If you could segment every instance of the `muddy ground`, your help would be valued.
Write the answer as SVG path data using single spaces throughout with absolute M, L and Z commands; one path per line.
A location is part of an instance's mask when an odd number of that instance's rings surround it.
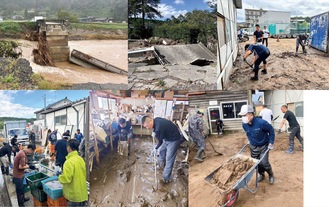
M 295 39 L 281 39 L 278 43 L 276 39 L 270 38 L 268 47 L 271 54 L 268 59 L 268 73 L 264 76 L 259 70 L 259 80 L 255 82 L 250 80 L 253 75 L 252 69 L 247 64 L 243 62 L 243 56 L 238 56 L 235 66 L 231 75 L 230 76 L 230 80 L 225 87 L 226 90 L 242 90 L 251 89 L 274 90 L 279 89 L 294 90 L 292 89 L 304 90 L 329 89 L 329 70 L 327 66 L 329 63 L 329 55 L 316 49 L 306 46 L 307 54 L 302 54 L 302 49 L 300 46 L 297 56 L 294 55 L 295 51 Z M 239 51 L 243 53 L 242 49 L 247 43 L 251 43 L 251 39 L 249 42 L 239 44 Z M 247 60 L 250 64 L 252 62 L 253 56 L 249 56 Z M 262 67 L 263 64 L 259 65 Z
M 303 153 L 300 149 L 300 143 L 295 138 L 295 152 L 292 154 L 286 154 L 285 151 L 288 147 L 288 134 L 284 133 L 276 136 L 275 149 L 270 152 L 269 160 L 272 166 L 275 177 L 275 184 L 269 185 L 268 174 L 266 174 L 265 180 L 260 183 L 258 190 L 254 195 L 245 190 L 241 189 L 237 200 L 234 207 L 274 207 L 281 206 L 298 207 L 303 206 Z M 189 207 L 210 206 L 218 206 L 216 202 L 220 199 L 220 195 L 218 189 L 213 187 L 203 179 L 237 153 L 248 140 L 243 132 L 239 132 L 234 134 L 227 134 L 221 137 L 213 136 L 209 138 L 217 150 L 225 155 L 219 156 L 215 154 L 208 141 L 206 141 L 207 147 L 205 160 L 201 163 L 197 162 L 193 159 L 197 149 L 192 149 L 189 159 L 190 168 L 189 173 Z M 252 188 L 255 186 L 255 172 L 248 186 Z M 246 150 L 244 154 L 249 156 L 249 150 Z
M 97 168 L 93 169 L 90 180 L 91 186 L 90 202 L 91 206 L 104 206 L 122 207 L 126 206 L 137 207 L 163 207 L 167 206 L 188 207 L 187 195 L 188 189 L 188 165 L 180 162 L 185 158 L 182 147 L 178 152 L 172 175 L 172 182 L 165 184 L 158 183 L 158 190 L 153 190 L 156 188 L 154 174 L 154 165 L 152 161 L 151 151 L 152 147 L 152 138 L 136 138 L 132 140 L 131 151 L 129 158 L 111 153 L 110 152 L 101 157 L 101 165 Z M 157 176 L 158 182 L 162 178 L 162 174 L 161 170 L 157 170 Z
M 29 60 L 34 73 L 40 74 L 44 79 L 66 88 L 76 88 L 83 89 L 84 87 L 87 89 L 105 89 L 109 86 L 119 89 L 126 89 L 128 80 L 127 76 L 113 73 L 103 70 L 86 68 L 67 62 L 61 62 L 55 63 L 56 67 L 44 66 L 37 65 L 33 62 L 32 51 L 33 49 L 37 48 L 37 42 L 24 40 L 13 40 L 20 42 L 23 53 L 22 52 L 22 57 Z M 84 40 L 82 41 L 69 41 L 70 50 L 76 49 L 120 68 L 128 71 L 127 58 L 127 44 L 125 40 Z

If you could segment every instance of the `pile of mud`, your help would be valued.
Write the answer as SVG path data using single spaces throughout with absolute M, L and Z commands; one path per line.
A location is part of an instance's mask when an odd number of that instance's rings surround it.
M 213 181 L 212 182 L 216 184 L 220 189 L 225 190 L 225 191 L 230 189 L 234 183 L 235 183 L 244 175 L 245 175 L 254 164 L 254 163 L 253 159 L 246 156 L 242 156 L 244 157 L 238 157 L 229 161 L 223 165 L 213 177 Z

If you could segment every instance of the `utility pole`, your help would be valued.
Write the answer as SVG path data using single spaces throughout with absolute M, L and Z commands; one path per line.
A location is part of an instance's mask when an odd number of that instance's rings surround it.
M 44 111 L 46 111 L 46 94 L 43 95 L 44 101 Z M 47 123 L 46 116 L 44 113 L 45 127 L 47 127 Z

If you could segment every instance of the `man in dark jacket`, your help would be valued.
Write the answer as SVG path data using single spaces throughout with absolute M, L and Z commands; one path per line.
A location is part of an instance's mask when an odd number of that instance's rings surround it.
M 169 183 L 176 156 L 178 150 L 180 145 L 184 141 L 176 125 L 170 121 L 166 119 L 157 117 L 153 119 L 145 115 L 142 119 L 142 124 L 145 128 L 149 129 L 153 129 L 155 135 L 158 140 L 158 144 L 155 148 L 157 151 L 160 147 L 158 163 L 160 167 L 164 166 L 163 173 L 163 183 Z
M 269 154 L 267 149 L 274 149 L 274 144 L 275 136 L 274 129 L 268 122 L 260 118 L 254 117 L 254 110 L 252 106 L 248 105 L 243 105 L 238 115 L 242 116 L 242 126 L 248 138 L 250 145 L 251 157 L 258 159 L 264 157 L 258 166 L 258 172 L 260 175 L 257 181 L 258 182 L 264 181 L 266 171 L 269 176 L 270 185 L 274 183 L 274 176 L 271 165 L 268 160 Z
M 270 56 L 270 52 L 268 48 L 265 46 L 261 44 L 246 44 L 245 46 L 245 50 L 246 52 L 244 56 L 244 61 L 246 61 L 246 58 L 252 54 L 254 54 L 254 59 L 252 63 L 253 67 L 254 75 L 255 76 L 250 79 L 256 81 L 258 80 L 258 73 L 260 64 L 263 62 L 264 68 L 261 72 L 264 74 L 267 74 L 267 63 L 266 59 Z
M 57 143 L 55 145 L 55 152 L 56 160 L 55 164 L 56 166 L 60 166 L 62 168 L 66 159 L 67 153 L 68 155 L 67 148 L 67 144 L 68 136 L 63 136 L 63 139 L 57 141 Z
M 133 131 L 132 126 L 130 122 L 131 121 L 127 121 L 123 118 L 120 118 L 119 121 L 118 127 L 119 143 L 118 148 L 119 154 L 123 155 L 124 154 L 124 150 L 127 146 L 128 154 L 130 154 L 130 142 L 133 136 Z
M 8 144 L 7 144 L 0 148 L 0 157 L 1 171 L 3 175 L 9 175 L 9 166 L 11 163 L 11 155 L 12 151 L 15 151 L 15 147 Z M 7 159 L 6 157 L 7 154 Z
M 30 134 L 29 137 L 29 142 L 34 145 L 35 145 L 36 136 L 33 129 L 32 129 Z

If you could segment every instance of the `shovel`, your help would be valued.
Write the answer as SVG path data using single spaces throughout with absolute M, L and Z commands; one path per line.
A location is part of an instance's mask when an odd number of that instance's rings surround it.
M 156 177 L 157 173 L 156 160 L 156 154 L 154 151 L 153 155 L 154 153 L 153 157 L 154 155 L 154 163 L 155 175 L 154 173 L 155 179 L 155 186 L 156 186 L 155 190 L 159 189 L 158 188 L 157 175 Z M 155 135 L 153 132 L 152 136 L 153 144 L 153 149 L 155 149 Z
M 212 147 L 215 153 L 219 156 L 224 155 L 222 153 L 218 152 L 210 141 L 211 140 L 207 139 Z M 207 136 L 207 134 L 205 138 L 206 140 Z

